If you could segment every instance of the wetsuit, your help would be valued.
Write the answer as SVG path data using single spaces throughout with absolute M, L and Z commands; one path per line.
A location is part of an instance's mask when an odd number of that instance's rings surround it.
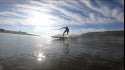
M 63 31 L 63 37 L 65 33 L 66 31 L 68 36 L 69 31 L 69 28 L 68 27 L 64 27 L 65 29 L 64 33 Z

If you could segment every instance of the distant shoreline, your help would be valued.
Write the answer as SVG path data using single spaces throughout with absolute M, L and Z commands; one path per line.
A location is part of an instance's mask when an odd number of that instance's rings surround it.
M 97 32 L 99 31 L 95 32 L 92 32 L 84 33 L 78 36 L 88 36 L 86 37 L 92 36 L 96 34 L 96 35 L 102 33 L 100 34 L 105 35 L 106 33 L 110 34 L 108 33 L 112 34 L 113 33 L 118 34 L 120 31 L 120 33 L 124 33 L 124 30 L 117 30 L 113 31 L 107 31 Z M 5 32 L 0 31 L 0 33 L 5 33 L 12 34 L 25 35 L 33 36 L 37 36 L 39 35 L 30 34 L 25 32 L 21 32 L 11 31 L 3 31 Z
M 37 35 L 27 33 L 27 32 L 18 31 L 14 31 L 3 29 L 0 28 L 0 33 L 4 33 L 15 34 L 24 35 L 37 36 Z
M 27 33 L 28 34 L 18 33 L 13 33 L 9 32 L 11 33 L 7 32 L 0 32 L 1 33 L 13 34 L 24 35 L 34 36 L 38 36 L 33 34 L 29 34 Z

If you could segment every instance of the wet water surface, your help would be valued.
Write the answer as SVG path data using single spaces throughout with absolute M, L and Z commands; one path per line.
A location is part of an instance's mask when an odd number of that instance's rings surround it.
M 95 39 L 79 37 L 80 38 L 69 38 L 61 39 L 43 38 L 35 36 L 16 35 L 7 34 L 1 33 L 0 36 L 0 70 L 123 70 L 123 68 L 124 62 L 123 64 L 124 58 L 124 50 L 123 37 L 119 37 L 119 38 L 112 37 L 108 38 L 109 37 L 103 38 L 95 38 Z

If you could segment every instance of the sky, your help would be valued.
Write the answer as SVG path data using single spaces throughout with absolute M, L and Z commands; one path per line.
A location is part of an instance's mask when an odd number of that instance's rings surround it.
M 66 26 L 66 25 L 69 26 L 70 32 L 70 34 L 78 34 L 88 32 L 98 31 L 113 30 L 124 30 L 124 0 L 0 0 L 0 28 L 7 29 L 7 30 L 22 31 L 34 34 L 41 35 L 47 35 L 62 34 L 64 30 L 60 30 L 60 28 Z

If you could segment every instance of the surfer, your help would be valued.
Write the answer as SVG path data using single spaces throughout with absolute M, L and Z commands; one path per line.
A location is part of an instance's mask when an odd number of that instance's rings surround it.
M 67 31 L 67 36 L 69 32 L 69 30 L 68 26 L 64 27 L 59 29 L 65 29 L 64 33 L 63 31 L 63 37 L 64 35 Z

